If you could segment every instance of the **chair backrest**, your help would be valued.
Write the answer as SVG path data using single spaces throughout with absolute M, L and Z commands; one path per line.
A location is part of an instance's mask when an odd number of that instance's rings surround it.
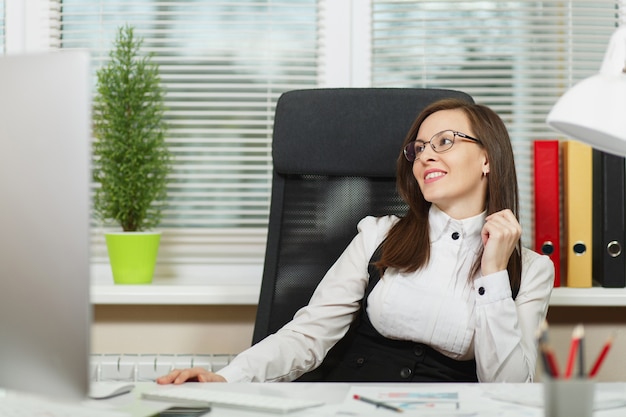
M 356 234 L 356 225 L 360 219 L 368 215 L 379 216 L 390 214 L 404 215 L 407 207 L 397 194 L 395 181 L 396 161 L 403 141 L 415 118 L 427 105 L 441 98 L 454 97 L 473 102 L 469 95 L 458 91 L 434 89 L 366 88 L 338 88 L 288 91 L 279 98 L 276 109 L 273 138 L 273 173 L 272 196 L 264 271 L 253 337 L 253 344 L 276 331 L 291 319 L 296 311 L 307 304 L 316 286 Z

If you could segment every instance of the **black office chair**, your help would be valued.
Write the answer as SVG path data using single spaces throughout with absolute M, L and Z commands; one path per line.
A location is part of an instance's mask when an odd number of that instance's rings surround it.
M 307 304 L 316 286 L 356 234 L 356 225 L 360 219 L 368 215 L 404 214 L 407 207 L 397 194 L 395 180 L 396 162 L 402 143 L 416 116 L 429 104 L 441 98 L 453 97 L 473 101 L 469 95 L 457 91 L 433 89 L 365 88 L 298 90 L 285 93 L 278 100 L 275 116 L 273 139 L 273 178 L 271 207 L 263 277 L 253 337 L 254 344 L 276 331 L 291 319 L 296 311 Z

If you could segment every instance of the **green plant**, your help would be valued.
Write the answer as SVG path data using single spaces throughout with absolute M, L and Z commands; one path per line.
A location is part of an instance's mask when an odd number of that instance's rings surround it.
M 135 37 L 133 27 L 126 25 L 119 28 L 113 49 L 109 53 L 110 61 L 97 72 L 97 93 L 94 100 L 93 128 L 95 138 L 93 148 L 93 179 L 97 184 L 94 197 L 94 211 L 104 222 L 114 222 L 120 225 L 124 231 L 136 231 L 149 230 L 159 225 L 167 195 L 167 177 L 171 169 L 171 155 L 165 143 L 166 124 L 163 118 L 164 110 L 164 92 L 161 86 L 158 65 L 152 62 L 151 55 L 139 55 L 143 39 Z

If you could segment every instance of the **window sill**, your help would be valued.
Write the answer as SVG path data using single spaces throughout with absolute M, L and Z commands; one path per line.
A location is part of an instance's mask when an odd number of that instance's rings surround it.
M 139 304 L 150 305 L 256 305 L 258 301 L 260 285 L 172 285 L 171 284 L 161 285 L 157 282 L 147 285 L 134 285 L 96 284 L 91 286 L 91 300 L 93 305 L 102 305 L 106 304 L 113 305 L 135 305 Z
M 168 274 L 163 271 L 156 271 L 152 284 L 136 285 L 119 285 L 114 283 L 108 265 L 96 265 L 92 266 L 91 302 L 95 305 L 254 305 L 258 303 L 262 273 L 262 265 L 254 264 L 242 265 L 213 265 L 206 267 L 198 267 L 190 268 L 185 274 L 178 271 L 174 274 Z
M 144 285 L 120 285 L 114 284 L 108 264 L 100 264 L 92 266 L 91 302 L 95 305 L 257 305 L 259 296 L 263 265 L 256 263 L 237 265 L 222 265 L 171 267 L 166 271 L 162 269 L 156 273 L 153 283 Z M 578 288 L 558 287 L 553 290 L 549 306 L 609 306 L 626 307 L 626 288 Z

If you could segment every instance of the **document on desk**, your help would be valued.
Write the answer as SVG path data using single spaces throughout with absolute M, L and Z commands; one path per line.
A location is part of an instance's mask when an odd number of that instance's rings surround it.
M 362 416 L 371 416 L 375 413 L 390 415 L 394 413 L 404 416 L 416 415 L 423 416 L 441 416 L 468 417 L 477 415 L 477 411 L 470 406 L 464 407 L 460 400 L 459 392 L 454 390 L 430 388 L 419 388 L 414 385 L 404 388 L 400 386 L 359 386 L 352 386 L 343 403 L 338 409 L 336 415 L 349 417 Z

